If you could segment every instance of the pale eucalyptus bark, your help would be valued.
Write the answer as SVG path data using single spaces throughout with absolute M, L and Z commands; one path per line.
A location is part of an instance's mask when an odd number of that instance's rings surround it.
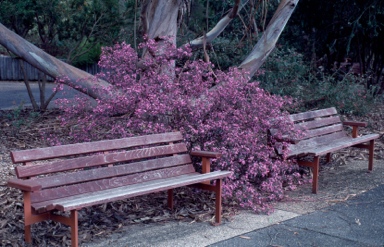
M 149 39 L 154 39 L 158 41 L 163 39 L 163 37 L 172 37 L 174 44 L 176 43 L 177 29 L 179 9 L 183 1 L 184 0 L 145 0 L 142 5 L 141 18 L 144 34 L 148 36 Z
M 8 29 L 0 23 L 0 44 L 16 55 L 46 74 L 54 78 L 65 76 L 69 79 L 65 84 L 93 98 L 102 100 L 110 98 L 121 92 L 112 88 L 109 92 L 99 90 L 112 85 L 107 82 L 102 80 L 98 80 L 92 75 L 63 62 L 51 56 Z M 170 38 L 172 43 L 176 45 L 176 39 L 178 26 L 179 10 L 183 3 L 183 0 L 144 0 L 142 6 L 141 19 L 144 33 L 150 39 L 156 40 L 158 44 L 158 54 L 148 54 L 144 51 L 143 56 L 151 55 L 155 56 L 164 52 L 164 42 L 170 42 L 164 40 L 165 37 Z M 277 10 L 262 36 L 250 54 L 239 67 L 249 74 L 249 78 L 253 76 L 263 63 L 275 46 L 278 39 L 286 24 L 294 10 L 299 0 L 282 0 Z M 204 36 L 192 41 L 191 45 L 195 47 L 203 46 L 205 42 L 211 42 L 220 34 L 230 22 L 239 12 L 249 0 L 234 0 L 234 7 L 219 22 L 213 29 Z M 170 74 L 174 72 L 174 68 L 162 68 L 162 72 Z
M 249 1 L 250 0 L 235 0 L 235 2 L 234 7 L 230 10 L 228 12 L 209 32 L 207 32 L 205 36 L 202 36 L 196 39 L 189 42 L 189 45 L 193 48 L 202 48 L 204 45 L 204 43 L 210 43 L 222 33 L 228 25 L 237 15 L 241 10 Z
M 272 18 L 264 32 L 262 36 L 246 59 L 241 63 L 239 67 L 248 73 L 249 79 L 253 76 L 265 61 L 266 59 L 273 50 L 274 49 L 279 38 L 293 12 L 299 1 L 300 0 L 282 0 L 279 5 L 278 8 Z
M 156 42 L 157 50 L 155 54 L 151 53 L 151 54 L 145 49 L 143 52 L 142 56 L 145 60 L 145 56 L 153 56 L 153 57 L 161 55 L 165 53 L 169 46 L 169 42 L 176 46 L 176 41 L 178 26 L 179 10 L 184 0 L 145 0 L 142 5 L 141 18 L 144 34 L 146 36 L 150 39 L 154 39 Z M 158 73 L 168 75 L 169 80 L 173 80 L 175 76 L 175 61 L 171 61 L 171 65 L 161 65 L 159 68 Z

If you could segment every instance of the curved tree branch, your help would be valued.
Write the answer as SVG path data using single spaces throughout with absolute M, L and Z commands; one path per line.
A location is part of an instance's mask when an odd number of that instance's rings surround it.
M 189 45 L 194 49 L 203 47 L 204 43 L 204 42 L 209 43 L 211 42 L 222 33 L 227 26 L 236 16 L 241 10 L 249 1 L 250 0 L 235 0 L 235 3 L 233 8 L 218 22 L 214 28 L 204 35 L 194 40 L 189 42 Z
M 239 67 L 243 69 L 248 73 L 250 79 L 255 73 L 258 70 L 275 47 L 276 43 L 280 36 L 299 1 L 300 0 L 282 0 L 279 6 L 268 25 L 264 32 L 262 36 L 246 59 L 243 61 Z
M 106 96 L 105 90 L 98 90 L 112 85 L 107 82 L 99 79 L 94 76 L 86 72 L 76 68 L 48 54 L 10 30 L 0 23 L 0 44 L 17 56 L 29 63 L 36 68 L 48 75 L 54 78 L 65 76 L 70 80 L 64 82 L 69 86 L 95 99 L 107 99 L 113 97 L 114 94 L 119 93 L 118 91 L 110 91 Z

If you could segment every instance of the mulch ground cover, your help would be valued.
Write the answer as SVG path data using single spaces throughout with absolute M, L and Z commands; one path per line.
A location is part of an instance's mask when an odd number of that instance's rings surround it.
M 149 224 L 155 222 L 165 223 L 170 221 L 213 222 L 214 218 L 214 194 L 207 192 L 203 192 L 188 188 L 180 188 L 175 190 L 175 211 L 170 211 L 166 206 L 167 197 L 166 193 L 157 193 L 87 208 L 79 211 L 79 238 L 81 243 L 86 243 L 98 238 L 106 238 L 111 234 L 117 232 L 130 224 Z M 63 127 L 59 122 L 60 110 L 50 110 L 42 114 L 35 114 L 28 110 L 9 110 L 0 112 L 0 246 L 27 246 L 24 241 L 24 224 L 22 196 L 19 190 L 9 188 L 5 185 L 8 179 L 15 176 L 14 169 L 9 154 L 10 150 L 34 148 L 48 146 L 41 134 L 43 132 L 51 132 L 64 141 L 68 137 L 69 127 Z M 68 246 L 70 242 L 69 228 L 59 223 L 49 222 L 42 222 L 32 226 L 33 246 Z M 384 134 L 384 106 L 378 106 L 374 111 L 364 117 L 344 116 L 349 120 L 367 121 L 369 125 L 367 129 L 362 129 L 361 133 L 377 133 Z M 343 166 L 352 159 L 367 159 L 367 153 L 349 149 L 345 149 L 334 154 L 331 166 Z M 240 212 L 237 206 L 225 201 L 223 207 L 223 218 L 231 220 L 232 216 Z M 375 160 L 384 160 L 384 139 L 382 135 L 375 145 Z M 321 174 L 327 173 L 329 169 L 329 164 L 326 169 L 321 169 Z

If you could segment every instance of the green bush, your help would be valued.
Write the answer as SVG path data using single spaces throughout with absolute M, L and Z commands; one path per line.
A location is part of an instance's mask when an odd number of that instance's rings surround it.
M 363 115 L 369 111 L 373 106 L 376 99 L 373 95 L 373 88 L 367 88 L 367 78 L 347 73 L 343 74 L 338 71 L 331 73 L 321 71 L 321 68 L 312 68 L 303 58 L 301 54 L 292 49 L 284 49 L 280 48 L 275 50 L 267 60 L 257 78 L 260 82 L 261 87 L 273 94 L 289 96 L 297 100 L 297 108 L 292 111 L 304 111 L 312 109 L 317 109 L 334 106 L 341 112 L 356 115 Z

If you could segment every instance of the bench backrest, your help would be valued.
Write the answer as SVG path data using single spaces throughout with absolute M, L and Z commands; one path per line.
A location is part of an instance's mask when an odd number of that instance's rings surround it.
M 316 142 L 325 142 L 340 138 L 347 136 L 343 129 L 343 125 L 339 116 L 338 115 L 336 108 L 332 107 L 330 108 L 313 111 L 311 111 L 295 114 L 290 115 L 290 120 L 293 122 L 295 129 L 303 131 L 303 133 L 299 141 L 304 141 L 304 140 Z
M 55 199 L 87 192 L 97 191 L 103 189 L 113 188 L 157 179 L 176 176 L 195 172 L 185 144 L 182 142 L 183 138 L 180 132 L 169 132 L 171 133 L 158 134 L 112 140 L 74 144 L 11 152 L 11 156 L 14 163 L 22 163 L 26 165 L 15 167 L 17 178 L 28 179 L 36 179 L 42 186 L 42 191 L 32 193 L 32 202 L 38 202 Z

